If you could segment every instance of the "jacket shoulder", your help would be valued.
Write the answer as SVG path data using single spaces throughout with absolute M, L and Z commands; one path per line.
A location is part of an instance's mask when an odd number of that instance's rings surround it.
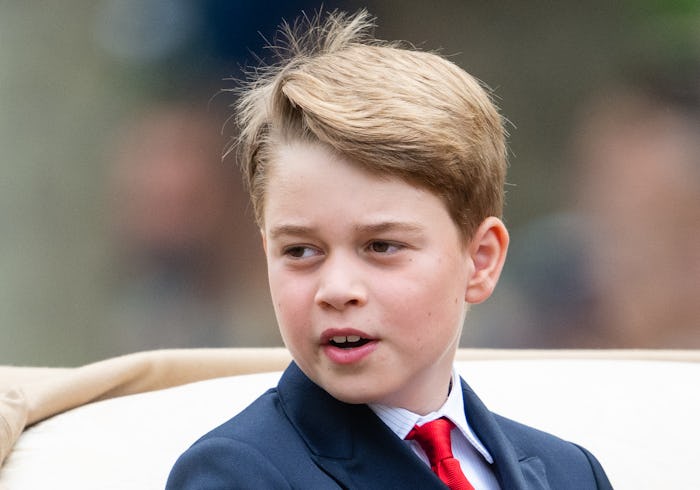
M 294 428 L 281 406 L 277 388 L 267 391 L 241 412 L 203 436 L 180 456 L 171 470 L 166 490 L 196 490 L 264 488 L 284 489 L 299 488 L 337 488 L 317 468 L 305 443 Z
M 243 489 L 265 488 L 284 489 L 292 488 L 282 472 L 258 448 L 244 441 L 213 436 L 200 439 L 180 456 L 170 472 L 165 490 L 221 490 L 230 488 Z
M 233 439 L 251 442 L 254 445 L 265 445 L 270 440 L 264 435 L 277 433 L 286 426 L 291 427 L 281 407 L 277 388 L 271 388 L 255 400 L 240 412 L 224 423 L 202 436 L 194 445 L 211 438 Z
M 542 461 L 549 482 L 552 488 L 593 488 L 609 490 L 613 489 L 601 465 L 594 455 L 583 447 L 550 434 L 499 415 L 493 414 L 499 425 L 518 453 L 524 455 L 535 455 Z

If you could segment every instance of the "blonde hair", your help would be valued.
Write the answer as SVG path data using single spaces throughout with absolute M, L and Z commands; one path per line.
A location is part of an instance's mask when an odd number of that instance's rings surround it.
M 242 89 L 237 107 L 237 120 L 240 130 L 238 144 L 240 162 L 258 224 L 263 223 L 267 168 L 275 162 L 275 149 L 281 144 L 299 141 L 320 143 L 376 174 L 394 176 L 431 191 L 444 200 L 448 211 L 465 238 L 469 238 L 484 218 L 501 215 L 506 164 L 505 133 L 501 117 L 486 91 L 474 77 L 440 55 L 374 39 L 371 35 L 375 22 L 365 10 L 352 15 L 335 11 L 325 17 L 303 18 L 293 26 L 282 25 L 280 38 L 273 45 L 282 60 L 277 64 L 259 69 Z

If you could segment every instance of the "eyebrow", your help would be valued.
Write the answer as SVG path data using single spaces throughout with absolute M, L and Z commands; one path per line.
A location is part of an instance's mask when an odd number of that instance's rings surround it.
M 423 227 L 416 223 L 399 221 L 382 221 L 377 223 L 359 224 L 355 225 L 352 229 L 356 232 L 368 234 L 375 234 L 393 231 L 400 231 L 412 233 L 417 233 L 422 231 Z M 316 231 L 316 227 L 302 225 L 290 224 L 281 224 L 270 229 L 270 238 L 275 239 L 281 236 L 295 236 L 312 234 Z
M 423 228 L 417 223 L 398 221 L 382 221 L 382 222 L 367 224 L 361 224 L 354 227 L 355 231 L 367 233 L 382 233 L 392 231 L 401 231 L 415 233 L 422 231 Z
M 271 228 L 270 233 L 270 238 L 274 239 L 281 236 L 290 235 L 294 236 L 301 235 L 306 235 L 312 233 L 316 229 L 313 227 L 301 225 L 288 224 L 284 224 Z

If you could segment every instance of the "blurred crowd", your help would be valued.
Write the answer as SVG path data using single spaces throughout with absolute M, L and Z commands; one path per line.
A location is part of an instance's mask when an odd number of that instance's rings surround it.
M 487 317 L 468 321 L 463 345 L 539 347 L 700 348 L 700 301 L 695 301 L 700 287 L 700 74 L 684 65 L 681 70 L 644 72 L 600 90 L 579 108 L 567 155 L 567 202 L 554 214 L 542 216 L 516 229 L 503 286 L 510 299 L 487 306 Z M 125 273 L 116 296 L 117 344 L 125 351 L 163 346 L 268 345 L 278 340 L 273 329 L 249 328 L 256 320 L 236 317 L 237 306 L 266 297 L 259 239 L 249 216 L 245 216 L 246 199 L 233 163 L 221 163 L 221 152 L 225 145 L 219 122 L 207 112 L 168 106 L 155 108 L 127 128 L 113 154 L 112 190 L 116 240 L 120 245 Z
M 109 316 L 111 344 L 123 352 L 164 347 L 196 347 L 242 345 L 268 345 L 278 340 L 272 319 L 266 322 L 267 329 L 253 313 L 271 307 L 267 301 L 260 239 L 250 217 L 246 216 L 247 200 L 234 163 L 221 161 L 225 144 L 219 120 L 206 111 L 183 105 L 166 105 L 152 108 L 126 125 L 109 149 L 112 160 L 109 175 L 110 224 L 117 252 L 115 268 L 121 272 L 116 279 Z M 246 328 L 232 328 L 242 324 Z
M 588 321 L 589 333 L 579 332 L 577 342 L 627 347 L 700 347 L 700 225 L 700 62 L 690 66 L 676 65 L 653 73 L 638 73 L 633 81 L 615 88 L 592 101 L 586 109 L 574 134 L 574 166 L 572 180 L 572 205 L 584 222 L 588 260 L 590 288 L 594 293 L 594 316 Z
M 479 342 L 523 347 L 614 348 L 700 348 L 700 189 L 700 63 L 690 63 L 651 69 L 644 67 L 598 91 L 578 111 L 567 159 L 566 201 L 556 214 L 545 215 L 515 230 L 503 287 L 506 291 L 502 301 L 497 301 L 485 322 Z
M 26 346 L 16 359 L 34 364 L 45 362 L 76 363 L 139 350 L 178 347 L 281 346 L 267 290 L 264 255 L 233 156 L 221 159 L 232 134 L 227 120 L 234 94 L 218 92 L 236 84 L 226 78 L 242 78 L 242 67 L 268 55 L 262 47 L 282 19 L 294 19 L 301 10 L 312 14 L 319 5 L 311 0 L 252 2 L 158 0 L 134 1 L 100 0 L 86 16 L 94 45 L 84 52 L 97 53 L 88 71 L 86 60 L 69 60 L 70 83 L 50 80 L 76 99 L 38 99 L 61 116 L 62 126 L 49 128 L 50 117 L 1 100 L 8 108 L 18 107 L 0 128 L 0 135 L 28 148 L 17 161 L 31 160 L 40 139 L 49 148 L 51 165 L 25 164 L 50 192 L 32 192 L 31 199 L 48 209 L 16 211 L 23 216 L 3 225 L 0 260 L 3 276 L 25 278 L 23 283 L 0 283 L 0 345 L 0 356 L 12 358 L 13 344 Z M 501 93 L 496 75 L 495 95 L 512 125 L 513 138 L 522 148 L 535 131 L 545 133 L 540 140 L 560 138 L 558 160 L 536 165 L 519 150 L 511 155 L 511 184 L 525 188 L 549 169 L 557 168 L 559 202 L 544 210 L 536 206 L 540 194 L 554 195 L 546 185 L 517 192 L 530 194 L 530 201 L 507 200 L 506 221 L 513 237 L 504 275 L 492 299 L 471 309 L 461 345 L 478 347 L 605 348 L 700 348 L 700 141 L 700 55 L 661 64 L 639 62 L 631 72 L 593 73 L 586 97 L 571 105 L 565 132 L 556 133 L 533 114 L 514 116 L 528 97 Z M 500 25 L 487 7 L 453 1 L 444 8 L 472 27 L 431 26 L 440 43 L 461 31 L 483 37 L 494 53 L 508 54 L 492 31 Z M 423 42 L 400 28 L 421 23 L 422 1 L 396 5 L 372 1 L 367 6 L 388 28 L 379 34 Z M 55 143 L 82 119 L 101 121 L 80 137 L 98 148 L 75 173 L 80 180 L 69 182 L 61 165 L 73 161 L 70 147 L 55 149 Z M 556 69 L 522 62 L 503 86 L 538 85 L 533 73 Z M 479 52 L 458 37 L 456 44 L 485 67 L 478 75 L 508 62 Z M 69 220 L 50 208 L 69 195 L 68 209 L 77 210 Z M 41 316 L 24 314 L 49 297 L 57 303 Z M 324 2 L 324 8 L 358 9 L 357 1 Z M 41 216 L 35 228 L 23 227 L 25 215 L 34 212 Z M 81 250 L 46 255 L 42 250 L 77 245 Z M 562 85 L 560 94 L 548 94 L 543 99 L 555 101 L 574 89 Z M 552 16 L 571 16 L 565 7 L 548 9 Z M 81 209 L 82 202 L 96 203 L 94 216 Z M 45 235 L 56 236 L 56 245 L 38 243 Z M 17 87 L 33 77 L 29 73 L 17 76 Z M 45 343 L 33 359 L 31 343 Z M 426 27 L 449 14 L 425 18 Z M 43 91 L 28 87 L 25 93 L 39 98 Z M 513 2 L 513 16 L 528 13 Z M 2 5 L 0 15 L 9 20 L 10 7 Z M 55 282 L 41 290 L 37 285 L 47 278 Z M 71 223 L 87 216 L 98 223 Z M 68 222 L 83 234 L 63 229 Z M 8 286 L 22 301 L 11 300 Z M 11 136 L 27 129 L 25 139 Z M 67 328 L 76 318 L 85 324 Z M 526 47 L 537 59 L 537 47 Z M 96 99 L 105 105 L 90 109 Z M 7 66 L 24 67 L 23 60 Z M 92 80 L 93 71 L 105 78 Z M 82 266 L 92 272 L 78 275 Z M 1 311 L 9 303 L 14 312 Z

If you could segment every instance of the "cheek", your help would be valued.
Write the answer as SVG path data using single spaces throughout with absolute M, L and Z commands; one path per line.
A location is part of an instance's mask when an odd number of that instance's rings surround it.
M 430 311 L 438 315 L 448 304 L 452 305 L 463 302 L 467 283 L 467 273 L 464 263 L 456 258 L 446 258 L 442 255 L 424 265 L 420 272 L 415 275 L 412 288 L 416 290 L 412 295 L 414 301 L 420 301 L 428 305 Z
M 313 301 L 313 296 L 308 287 L 302 280 L 289 281 L 280 275 L 271 274 L 269 281 L 271 296 L 280 328 L 288 330 L 292 330 L 296 329 L 298 325 L 307 323 L 306 318 L 310 309 L 310 301 Z
M 384 283 L 384 288 L 376 292 L 376 296 L 381 296 L 381 301 L 384 313 L 392 318 L 385 318 L 386 323 L 399 326 L 405 332 L 411 332 L 411 336 L 414 340 L 422 336 L 427 326 L 439 320 L 438 316 L 444 313 L 443 300 L 440 287 L 436 287 L 431 280 L 427 282 L 418 277 L 417 278 L 403 278 L 393 284 Z
M 404 317 L 409 324 L 415 325 L 417 330 L 422 331 L 428 326 L 435 328 L 450 328 L 459 323 L 464 307 L 464 298 L 466 287 L 466 281 L 463 272 L 455 261 L 444 261 L 440 263 L 433 263 L 423 274 L 419 274 L 412 280 L 406 281 L 394 298 L 396 314 Z

